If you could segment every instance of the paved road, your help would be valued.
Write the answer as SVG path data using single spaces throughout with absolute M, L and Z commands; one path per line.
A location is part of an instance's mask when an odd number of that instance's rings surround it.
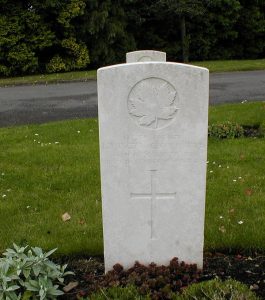
M 86 82 L 78 82 L 44 85 L 26 86 L 4 87 L 0 88 L 0 127 L 6 126 L 33 123 L 41 123 L 50 121 L 79 118 L 92 117 L 97 116 L 97 98 L 96 81 L 90 81 Z M 249 72 L 216 73 L 210 75 L 210 104 L 218 104 L 228 102 L 240 102 L 244 100 L 265 100 L 265 71 L 253 71 Z
M 222 73 L 215 73 L 210 75 L 210 104 L 218 104 L 232 102 L 241 102 L 245 100 L 265 100 L 265 70 L 263 71 L 234 72 Z

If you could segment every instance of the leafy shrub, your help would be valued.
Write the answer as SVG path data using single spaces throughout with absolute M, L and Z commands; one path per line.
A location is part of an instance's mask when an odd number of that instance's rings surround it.
M 231 138 L 236 138 L 243 137 L 244 135 L 244 130 L 242 126 L 238 124 L 227 121 L 228 122 L 222 123 L 212 124 L 208 126 L 208 133 L 209 137 L 220 138 L 218 139 Z
M 130 285 L 136 286 L 140 295 L 152 295 L 150 299 L 170 299 L 172 293 L 179 291 L 190 284 L 196 282 L 201 274 L 201 272 L 194 263 L 190 265 L 183 262 L 179 263 L 178 258 L 173 258 L 168 266 L 158 266 L 152 262 L 149 266 L 144 266 L 138 262 L 130 269 L 126 270 L 119 264 L 114 265 L 113 270 L 100 277 L 90 274 L 86 276 L 87 285 L 87 290 L 91 292 L 97 291 L 103 288 L 118 287 L 124 287 Z
M 12 48 L 9 52 L 7 56 L 7 59 L 13 72 L 18 73 L 20 70 L 24 73 L 32 73 L 37 70 L 38 64 L 38 59 L 35 54 L 27 44 L 23 43 L 19 44 L 21 45 L 17 45 Z
M 151 300 L 150 296 L 144 296 L 140 295 L 135 286 L 128 286 L 123 288 L 121 287 L 114 287 L 107 289 L 102 289 L 98 292 L 91 295 L 88 299 L 91 300 L 104 300 L 108 299 L 123 300 Z
M 62 49 L 61 49 L 64 53 L 63 57 L 59 56 L 58 54 L 53 57 L 46 65 L 46 70 L 50 73 L 54 72 L 69 71 L 77 69 L 84 69 L 90 61 L 88 52 L 87 47 L 83 44 L 82 43 L 78 44 L 74 38 L 70 38 L 62 40 L 61 45 Z
M 24 247 L 19 247 L 14 243 L 14 247 L 5 251 L 4 257 L 0 258 L 0 299 L 7 300 L 12 300 L 21 299 L 21 297 L 28 299 L 32 297 L 35 299 L 56 299 L 56 297 L 64 293 L 59 288 L 59 284 L 63 284 L 65 276 L 73 272 L 65 272 L 67 265 L 61 266 L 54 263 L 47 258 L 56 251 L 56 248 L 46 253 L 40 248 L 36 247 L 29 248 L 28 246 Z
M 51 73 L 58 72 L 66 71 L 67 69 L 66 65 L 62 58 L 58 55 L 56 55 L 49 61 L 51 62 L 47 63 L 46 68 L 47 72 Z
M 9 2 L 1 2 L 1 6 L 2 10 L 0 16 L 0 76 L 10 76 L 33 73 L 40 70 L 40 66 L 44 63 L 46 63 L 46 50 L 49 54 L 49 48 L 53 45 L 55 37 L 55 33 L 52 32 L 49 22 L 45 22 L 43 16 L 39 15 L 39 10 L 32 6 L 22 5 L 17 2 L 16 4 Z
M 75 38 L 70 38 L 62 40 L 61 44 L 63 48 L 64 49 L 65 49 L 67 54 L 66 63 L 68 70 L 81 69 L 86 67 L 89 62 L 89 56 L 87 48 L 83 43 L 78 44 Z
M 237 281 L 229 279 L 223 282 L 217 279 L 192 285 L 183 290 L 183 295 L 177 295 L 173 296 L 172 300 L 192 300 L 196 299 L 205 300 L 211 299 L 216 300 L 224 300 L 228 299 L 233 300 L 257 300 L 259 299 L 253 292 L 249 290 L 248 286 L 245 285 Z

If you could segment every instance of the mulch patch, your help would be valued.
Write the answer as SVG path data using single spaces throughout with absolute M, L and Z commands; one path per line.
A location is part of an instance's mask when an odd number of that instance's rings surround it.
M 204 260 L 204 268 L 203 273 L 202 280 L 206 280 L 214 278 L 217 276 L 222 279 L 227 279 L 231 278 L 239 281 L 249 286 L 249 288 L 255 292 L 261 299 L 265 299 L 265 254 L 257 254 L 249 256 L 248 255 L 236 254 L 237 255 L 218 253 L 213 254 L 211 253 L 206 253 Z
M 240 254 L 210 253 L 205 253 L 204 258 L 204 269 L 199 281 L 203 281 L 212 279 L 218 276 L 222 280 L 231 278 L 248 285 L 250 289 L 254 291 L 261 299 L 265 299 L 265 254 L 252 254 L 251 256 Z M 57 263 L 68 263 L 68 269 L 74 271 L 75 275 L 67 278 L 66 283 L 74 281 L 78 281 L 78 286 L 61 297 L 68 300 L 77 299 L 88 294 L 95 291 L 100 286 L 96 283 L 101 282 L 104 275 L 104 264 L 103 257 L 62 257 L 57 259 Z M 91 285 L 91 281 L 95 281 L 95 286 Z
M 244 125 L 243 127 L 244 131 L 244 136 L 247 137 L 260 137 L 261 135 L 259 127 L 259 125 L 255 125 L 251 126 Z

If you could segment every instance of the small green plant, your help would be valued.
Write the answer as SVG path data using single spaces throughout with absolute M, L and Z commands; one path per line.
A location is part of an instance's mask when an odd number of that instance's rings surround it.
M 3 254 L 4 257 L 0 258 L 0 299 L 3 300 L 32 299 L 56 299 L 56 297 L 64 293 L 59 289 L 59 285 L 63 285 L 65 275 L 74 274 L 71 272 L 65 272 L 67 265 L 61 266 L 52 262 L 48 257 L 58 249 L 54 249 L 46 253 L 39 247 L 28 247 L 30 246 L 20 247 L 13 243 L 13 248 L 9 248 Z
M 96 293 L 92 294 L 89 298 L 86 299 L 90 300 L 104 300 L 108 299 L 123 300 L 149 300 L 151 299 L 149 295 L 146 296 L 140 295 L 136 287 L 130 285 L 126 287 L 114 287 L 107 289 L 102 289 Z
M 172 300 L 206 300 L 210 299 L 215 300 L 224 300 L 228 299 L 233 300 L 257 300 L 259 299 L 253 292 L 249 290 L 248 286 L 245 285 L 237 281 L 230 279 L 222 282 L 222 281 L 218 279 L 214 279 L 206 282 L 198 283 L 193 284 L 183 290 L 183 295 L 177 295 L 173 296 Z
M 238 124 L 227 121 L 227 122 L 222 123 L 212 124 L 208 126 L 208 133 L 209 137 L 220 138 L 218 139 L 232 138 L 236 138 L 243 137 L 244 135 L 244 130 L 242 126 Z

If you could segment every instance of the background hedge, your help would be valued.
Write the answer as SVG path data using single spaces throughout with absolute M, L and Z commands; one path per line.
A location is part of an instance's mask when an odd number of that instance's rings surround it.
M 0 0 L 0 76 L 11 76 L 23 74 L 68 71 L 77 69 L 94 68 L 100 66 L 125 61 L 125 52 L 139 49 L 154 49 L 168 52 L 168 60 L 178 61 L 228 59 L 263 58 L 265 50 L 265 0 L 145 0 L 11 0 Z

